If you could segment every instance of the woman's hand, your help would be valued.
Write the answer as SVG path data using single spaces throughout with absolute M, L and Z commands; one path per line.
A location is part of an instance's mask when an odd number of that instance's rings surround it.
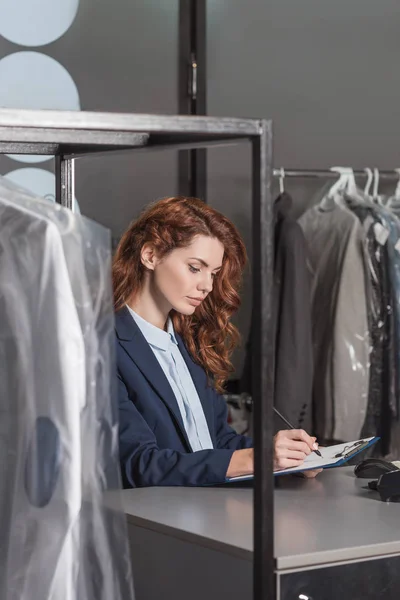
M 324 469 L 317 469 L 313 470 L 308 470 L 301 473 L 305 478 L 314 478 Z
M 318 449 L 318 445 L 315 437 L 311 437 L 303 430 L 280 430 L 274 437 L 274 459 L 273 466 L 274 470 L 284 469 L 288 468 L 301 466 L 305 458 L 314 450 Z M 226 475 L 228 478 L 238 476 L 252 474 L 254 471 L 254 448 L 235 450 L 231 458 Z M 304 471 L 304 476 L 308 478 L 315 477 L 321 470 Z
M 296 429 L 292 430 L 282 430 L 277 433 L 274 438 L 274 470 L 298 467 L 303 463 L 306 457 L 314 450 L 318 449 L 318 445 L 315 437 L 311 437 L 303 429 Z M 314 476 L 318 473 L 312 471 L 316 474 L 309 476 Z

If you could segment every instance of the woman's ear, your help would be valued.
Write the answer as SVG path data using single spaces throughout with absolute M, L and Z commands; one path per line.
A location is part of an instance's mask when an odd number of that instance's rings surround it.
M 141 261 L 144 267 L 150 270 L 154 270 L 157 263 L 158 262 L 154 245 L 150 243 L 145 243 L 141 250 Z

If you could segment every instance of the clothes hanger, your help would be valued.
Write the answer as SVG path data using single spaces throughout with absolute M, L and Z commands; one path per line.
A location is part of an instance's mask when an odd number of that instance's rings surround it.
M 283 167 L 280 168 L 279 183 L 279 188 L 280 194 L 283 194 L 285 192 L 284 185 L 285 171 Z
M 331 167 L 330 171 L 338 173 L 340 176 L 338 180 L 334 183 L 328 192 L 328 196 L 337 200 L 340 199 L 341 192 L 347 191 L 351 192 L 351 190 L 356 188 L 353 169 L 346 167 Z
M 360 189 L 357 185 L 354 173 L 354 169 L 349 167 L 345 169 L 348 174 L 347 183 L 344 191 L 346 194 L 346 198 L 342 200 L 344 201 L 348 207 L 349 203 L 364 204 L 370 201 L 368 194 L 372 181 L 373 177 L 372 170 L 368 168 L 365 170 L 368 176 L 366 185 L 364 190 Z
M 349 206 L 349 203 L 361 205 L 370 204 L 372 201 L 369 192 L 373 179 L 372 169 L 368 168 L 364 169 L 367 174 L 367 182 L 365 186 L 364 190 L 358 187 L 356 183 L 353 169 L 350 169 L 351 173 L 350 183 L 347 190 L 347 201 Z
M 353 170 L 346 167 L 331 167 L 330 171 L 340 174 L 339 177 L 333 184 L 322 199 L 319 205 L 320 208 L 325 211 L 332 210 L 337 205 L 343 208 L 345 205 L 343 198 L 343 193 L 353 186 L 354 175 Z
M 374 168 L 373 172 L 374 174 L 374 179 L 373 192 L 372 197 L 373 195 L 373 201 L 383 207 L 383 203 L 382 198 L 379 194 L 379 181 L 380 177 L 379 170 L 378 168 Z
M 370 190 L 373 179 L 373 174 L 372 169 L 368 168 L 365 168 L 364 170 L 367 174 L 367 181 L 364 189 L 364 193 L 366 196 L 370 196 Z
M 389 197 L 389 198 L 386 204 L 386 208 L 397 208 L 397 210 L 400 206 L 400 168 L 398 168 L 394 169 L 394 171 L 398 176 L 399 178 L 393 195 Z
M 358 196 L 358 190 L 356 182 L 353 168 L 349 168 L 349 177 L 346 191 L 350 194 L 354 196 Z
M 394 199 L 396 200 L 400 200 L 400 168 L 396 168 L 394 171 L 398 174 L 399 178 L 395 191 L 394 195 Z

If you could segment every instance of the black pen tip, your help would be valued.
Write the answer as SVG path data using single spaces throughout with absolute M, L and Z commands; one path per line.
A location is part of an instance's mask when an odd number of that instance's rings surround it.
M 314 450 L 314 451 L 318 456 L 322 457 L 322 455 L 319 450 Z

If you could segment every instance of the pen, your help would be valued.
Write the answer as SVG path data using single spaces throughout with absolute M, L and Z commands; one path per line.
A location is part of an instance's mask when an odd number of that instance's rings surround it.
M 274 411 L 281 420 L 291 429 L 296 429 L 278 410 L 274 407 L 273 406 Z M 318 456 L 322 457 L 322 456 L 319 450 L 313 450 Z

